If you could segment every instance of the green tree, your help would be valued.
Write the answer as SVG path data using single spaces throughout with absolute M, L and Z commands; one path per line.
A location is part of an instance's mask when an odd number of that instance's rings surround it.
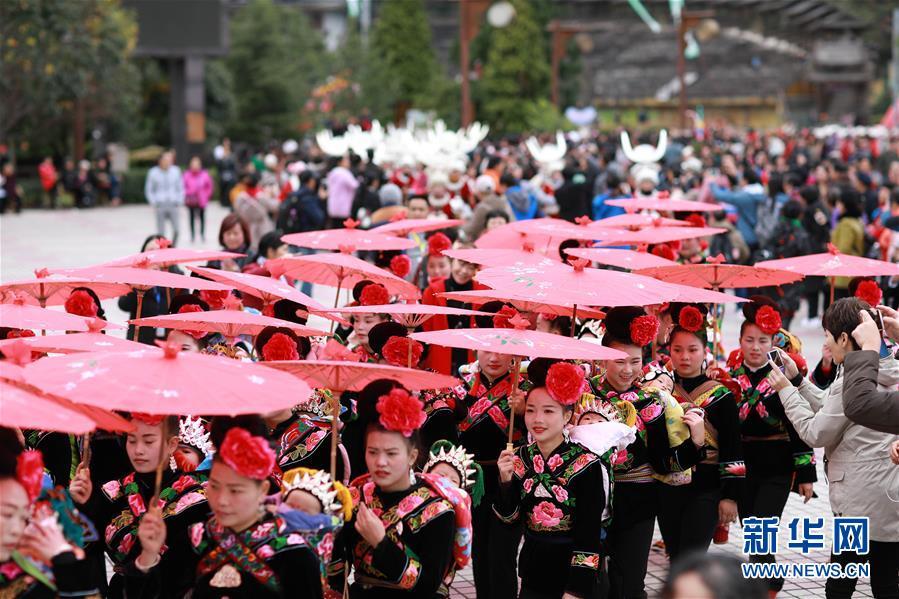
M 126 127 L 138 108 L 138 72 L 129 59 L 136 41 L 137 29 L 133 14 L 122 8 L 117 0 L 8 0 L 0 3 L 0 139 L 20 138 L 33 143 L 49 143 L 60 149 L 59 131 L 71 123 L 76 105 L 83 107 L 89 128 L 102 120 L 113 132 Z
M 403 112 L 405 108 L 418 102 L 422 97 L 431 92 L 433 80 L 437 70 L 436 62 L 431 43 L 431 32 L 422 0 L 396 0 L 382 3 L 374 25 L 372 49 L 378 60 L 382 61 L 387 74 L 396 86 L 395 95 L 392 99 L 392 103 L 398 114 Z
M 535 19 L 531 4 L 528 0 L 510 0 L 516 11 L 515 18 L 507 27 L 493 30 L 483 74 L 481 85 L 484 95 L 482 113 L 496 132 L 520 132 L 530 128 L 529 118 L 533 113 L 533 107 L 538 100 L 547 96 L 550 72 L 544 42 L 543 33 Z
M 235 138 L 254 143 L 296 135 L 301 108 L 314 82 L 321 76 L 323 46 L 320 37 L 309 25 L 303 13 L 296 7 L 277 5 L 271 0 L 253 0 L 235 14 L 231 22 L 231 49 L 226 61 L 233 82 L 235 115 L 228 132 Z

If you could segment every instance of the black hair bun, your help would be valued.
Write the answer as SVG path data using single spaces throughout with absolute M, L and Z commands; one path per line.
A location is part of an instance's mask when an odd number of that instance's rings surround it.
M 492 314 L 498 313 L 506 306 L 512 306 L 500 300 L 493 300 L 485 303 L 478 307 L 476 311 L 486 312 Z M 476 328 L 494 328 L 493 317 L 491 314 L 490 316 L 476 316 L 474 317 Z
M 776 310 L 781 317 L 783 317 L 781 309 L 777 303 L 769 297 L 761 295 L 754 295 L 749 298 L 750 301 L 743 303 L 742 310 L 744 317 L 747 321 L 754 323 L 758 310 L 765 306 L 768 306 Z
M 393 337 L 404 337 L 408 336 L 408 332 L 405 326 L 393 321 L 385 321 L 377 324 L 370 329 L 368 334 L 369 346 L 375 354 L 380 355 L 387 342 Z
M 289 337 L 296 345 L 300 359 L 305 359 L 311 350 L 311 342 L 305 337 L 298 336 L 293 330 L 283 327 L 277 327 L 269 326 L 260 331 L 256 337 L 254 344 L 257 354 L 262 357 L 263 348 L 274 335 L 280 333 Z
M 605 331 L 605 335 L 616 341 L 628 345 L 635 344 L 631 338 L 630 326 L 634 319 L 647 314 L 642 307 L 623 306 L 621 307 L 614 307 L 608 310 L 604 319 Z
M 180 309 L 188 305 L 195 305 L 200 307 L 204 311 L 209 311 L 210 307 L 209 304 L 195 295 L 185 293 L 174 296 L 172 299 L 169 306 L 169 314 L 178 314 Z

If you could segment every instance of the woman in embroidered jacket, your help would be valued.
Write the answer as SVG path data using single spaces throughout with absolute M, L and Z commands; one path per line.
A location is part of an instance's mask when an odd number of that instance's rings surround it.
M 211 598 L 225 599 L 322 597 L 321 573 L 316 555 L 300 534 L 292 533 L 282 517 L 263 509 L 263 503 L 270 488 L 269 478 L 275 467 L 276 455 L 265 437 L 253 434 L 241 426 L 232 426 L 225 435 L 213 459 L 207 490 L 212 516 L 205 521 L 192 524 L 187 530 L 192 551 L 186 560 L 194 575 L 191 597 L 196 599 Z M 157 550 L 167 542 L 165 529 L 148 520 L 139 531 L 143 544 Z M 171 596 L 160 591 L 160 568 L 152 567 L 143 586 L 143 597 L 163 598 Z M 243 420 L 242 425 L 262 430 L 262 423 Z
M 563 429 L 570 419 L 574 405 L 587 387 L 583 369 L 569 362 L 555 362 L 541 358 L 531 362 L 527 375 L 534 386 L 527 395 L 524 421 L 535 442 L 519 447 L 516 451 L 504 450 L 499 457 L 500 495 L 494 506 L 497 515 L 505 522 L 524 521 L 525 539 L 519 558 L 518 571 L 522 580 L 521 599 L 564 599 L 594 597 L 604 556 L 601 506 L 606 503 L 603 467 L 600 458 L 581 445 L 567 439 Z
M 831 561 L 842 564 L 869 562 L 873 597 L 898 597 L 897 568 L 899 561 L 899 506 L 889 482 L 897 467 L 890 459 L 890 447 L 896 437 L 851 422 L 844 414 L 842 400 L 843 374 L 841 366 L 846 354 L 859 348 L 852 334 L 862 321 L 861 311 L 871 309 L 868 304 L 854 297 L 840 299 L 829 306 L 822 320 L 825 331 L 825 343 L 838 367 L 835 379 L 828 389 L 821 390 L 804 379 L 797 388 L 777 368 L 768 375 L 771 384 L 778 392 L 787 416 L 802 440 L 812 447 L 823 447 L 831 508 L 834 514 L 843 517 L 869 517 L 870 551 L 866 556 L 847 550 L 831 557 Z M 899 363 L 881 341 L 881 356 L 877 377 L 878 389 L 894 388 L 899 381 Z M 851 598 L 858 580 L 851 578 L 829 578 L 826 583 L 827 597 Z M 788 356 L 783 356 L 789 375 L 797 371 Z
M 672 316 L 676 326 L 671 335 L 670 351 L 675 373 L 674 395 L 686 411 L 697 408 L 703 409 L 706 432 L 706 457 L 695 467 L 689 484 L 679 486 L 663 485 L 660 495 L 661 503 L 658 516 L 659 524 L 668 554 L 672 561 L 690 549 L 707 550 L 711 542 L 717 525 L 728 525 L 737 519 L 737 501 L 745 469 L 742 459 L 739 418 L 734 394 L 724 385 L 706 375 L 707 311 L 703 305 L 678 305 Z
M 187 473 L 169 468 L 170 458 L 179 445 L 179 418 L 132 413 L 131 420 L 136 429 L 127 435 L 126 452 L 134 470 L 121 479 L 109 481 L 97 489 L 93 489 L 88 468 L 80 467 L 69 488 L 73 500 L 93 522 L 105 545 L 105 551 L 113 563 L 115 573 L 109 583 L 108 597 L 134 597 L 142 585 L 146 570 L 158 559 L 158 568 L 161 572 L 161 593 L 165 596 L 179 596 L 190 588 L 193 578 L 188 559 L 190 549 L 186 532 L 189 525 L 205 519 L 209 511 L 205 490 L 205 477 L 198 472 Z M 168 530 L 168 543 L 160 555 L 147 551 L 138 532 L 139 526 L 148 515 Z M 156 506 L 148 506 L 155 491 L 156 469 L 161 462 L 165 466 L 160 487 L 159 499 Z
M 13 430 L 0 427 L 0 596 L 30 599 L 50 599 L 62 596 L 99 597 L 92 575 L 90 563 L 84 559 L 84 552 L 77 549 L 67 540 L 59 523 L 53 519 L 53 514 L 33 514 L 34 503 L 41 491 L 44 467 L 41 453 L 36 450 L 23 451 Z
M 611 459 L 615 480 L 615 492 L 613 498 L 613 514 L 608 545 L 610 589 L 612 597 L 645 597 L 644 582 L 659 502 L 659 492 L 662 484 L 653 475 L 688 470 L 704 458 L 704 423 L 701 415 L 692 410 L 682 417 L 691 434 L 679 444 L 671 448 L 663 398 L 658 391 L 638 387 L 643 371 L 643 348 L 656 339 L 659 322 L 657 318 L 646 314 L 642 308 L 622 307 L 609 309 L 604 320 L 606 330 L 602 340 L 603 345 L 627 353 L 627 358 L 604 361 L 605 376 L 592 379 L 591 383 L 597 398 L 597 409 L 606 408 L 607 413 L 617 414 L 622 407 L 634 413 L 637 437 L 625 450 L 614 454 Z M 580 403 L 575 411 L 575 425 L 586 424 L 592 419 L 588 401 Z M 629 402 L 634 408 L 627 408 Z
M 346 562 L 353 568 L 353 582 L 349 589 L 350 598 L 386 598 L 405 597 L 427 599 L 436 598 L 445 578 L 452 575 L 454 552 L 463 561 L 470 555 L 470 503 L 467 495 L 437 475 L 413 475 L 413 468 L 419 456 L 417 431 L 425 419 L 422 403 L 397 384 L 379 397 L 372 413 L 371 407 L 360 407 L 360 416 L 366 420 L 365 458 L 369 473 L 353 481 L 351 490 L 356 504 L 353 518 L 341 531 L 335 544 L 334 559 L 330 569 L 332 590 L 339 593 L 344 589 L 349 573 Z M 466 511 L 468 523 L 461 522 L 463 533 L 454 535 L 461 515 L 464 521 Z
M 812 449 L 802 441 L 786 416 L 779 396 L 766 377 L 771 370 L 767 355 L 774 347 L 773 337 L 780 333 L 782 319 L 777 305 L 767 297 L 755 296 L 743 306 L 744 321 L 740 333 L 740 362 L 730 372 L 731 378 L 739 385 L 741 392 L 738 402 L 743 454 L 746 466 L 746 477 L 738 502 L 740 521 L 748 517 L 781 517 L 791 489 L 795 487 L 807 502 L 812 496 L 812 484 L 816 479 L 814 456 Z M 775 555 L 749 555 L 752 562 L 775 562 Z M 783 586 L 783 579 L 768 579 L 768 589 L 777 593 Z M 802 378 L 798 371 L 791 370 L 789 374 L 798 386 Z

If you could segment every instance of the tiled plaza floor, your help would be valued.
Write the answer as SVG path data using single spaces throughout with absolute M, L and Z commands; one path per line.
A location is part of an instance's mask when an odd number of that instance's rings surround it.
M 0 280 L 5 281 L 30 277 L 35 269 L 44 268 L 86 266 L 136 252 L 145 237 L 155 231 L 155 220 L 149 206 L 126 206 L 117 208 L 101 208 L 89 210 L 29 211 L 22 214 L 0 216 Z M 796 495 L 791 495 L 783 520 L 804 516 L 829 517 L 827 491 L 819 456 L 819 483 L 815 486 L 819 497 L 804 505 Z M 190 244 L 185 212 L 181 226 L 181 246 L 217 248 L 218 225 L 226 211 L 212 204 L 207 211 L 206 243 Z M 820 328 L 802 328 L 798 318 L 792 330 L 804 340 L 804 353 L 812 366 L 819 358 L 823 337 Z M 824 597 L 823 581 L 819 580 L 788 581 L 779 597 L 801 598 Z M 651 597 L 661 588 L 667 572 L 667 559 L 661 551 L 652 550 L 646 583 Z M 723 329 L 724 344 L 729 349 L 735 347 L 741 317 L 730 308 Z M 475 597 L 470 568 L 458 574 L 453 590 L 453 597 Z M 815 551 L 809 557 L 787 549 L 778 557 L 782 561 L 790 562 L 811 561 L 825 563 L 829 555 L 826 550 Z M 738 527 L 732 527 L 728 545 L 714 546 L 712 550 L 740 554 L 742 546 L 742 533 Z M 103 302 L 109 318 L 123 322 L 126 316 L 116 306 L 114 301 Z M 333 302 L 333 290 L 317 287 L 314 295 L 327 303 Z M 870 586 L 866 580 L 860 581 L 855 597 L 870 597 Z M 785 531 L 781 530 L 781 546 L 785 545 Z M 661 538 L 656 530 L 656 539 Z

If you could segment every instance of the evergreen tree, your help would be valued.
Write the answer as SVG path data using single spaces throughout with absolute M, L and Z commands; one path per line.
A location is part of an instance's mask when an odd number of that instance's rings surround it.
M 381 4 L 374 27 L 372 49 L 384 66 L 386 73 L 396 88 L 392 103 L 397 112 L 397 116 L 431 90 L 431 86 L 436 72 L 436 62 L 431 43 L 431 33 L 424 7 L 423 0 L 395 0 Z
M 484 95 L 482 112 L 495 132 L 519 132 L 529 129 L 534 107 L 539 100 L 548 96 L 550 71 L 542 32 L 535 18 L 531 4 L 528 0 L 511 0 L 516 12 L 514 19 L 507 27 L 493 30 L 483 74 L 482 87 Z

